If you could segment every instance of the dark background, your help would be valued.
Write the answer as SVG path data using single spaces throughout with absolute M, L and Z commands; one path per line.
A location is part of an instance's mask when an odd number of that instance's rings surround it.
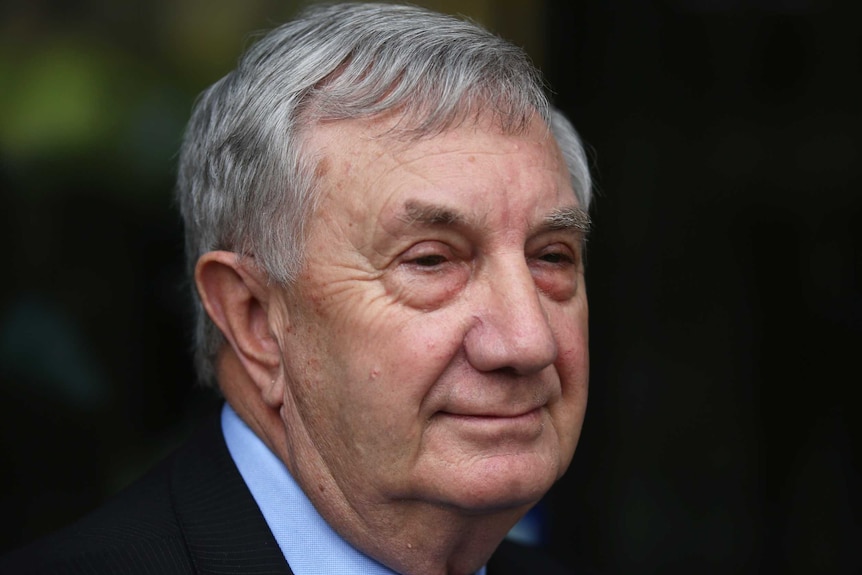
M 592 361 L 591 396 L 582 439 L 571 470 L 543 502 L 549 518 L 548 547 L 567 563 L 579 555 L 608 575 L 638 573 L 860 573 L 860 426 L 854 414 L 862 336 L 862 211 L 859 102 L 862 43 L 856 11 L 825 0 L 510 2 L 422 3 L 469 14 L 526 47 L 545 71 L 556 102 L 573 120 L 590 148 L 598 187 L 588 258 Z M 0 466 L 0 550 L 15 547 L 78 516 L 126 483 L 175 445 L 217 401 L 194 387 L 189 355 L 187 290 L 182 284 L 182 236 L 171 196 L 179 137 L 196 93 L 232 67 L 250 32 L 271 26 L 292 14 L 295 3 L 264 1 L 79 2 L 7 2 L 0 5 L 0 238 L 4 247 L 0 293 Z

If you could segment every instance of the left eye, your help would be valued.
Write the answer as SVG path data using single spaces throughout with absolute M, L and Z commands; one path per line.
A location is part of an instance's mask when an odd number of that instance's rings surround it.
M 539 259 L 548 263 L 556 264 L 567 263 L 571 263 L 572 261 L 571 257 L 566 254 L 559 252 L 550 252 L 542 255 Z

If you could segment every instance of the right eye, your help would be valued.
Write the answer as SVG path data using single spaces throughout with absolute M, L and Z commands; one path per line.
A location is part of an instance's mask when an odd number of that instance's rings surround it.
M 412 245 L 397 257 L 397 263 L 390 273 L 384 274 L 389 291 L 405 304 L 411 307 L 426 311 L 437 309 L 455 296 L 469 282 L 470 272 L 470 265 L 464 250 L 460 250 L 449 243 L 437 240 L 425 240 Z
M 420 256 L 408 261 L 408 263 L 421 267 L 430 268 L 439 266 L 447 262 L 447 258 L 445 256 L 438 254 L 430 254 L 428 255 Z
M 435 240 L 426 240 L 415 244 L 401 254 L 400 258 L 401 264 L 419 272 L 438 272 L 449 268 L 451 264 L 455 263 L 458 259 L 453 249 L 449 244 Z

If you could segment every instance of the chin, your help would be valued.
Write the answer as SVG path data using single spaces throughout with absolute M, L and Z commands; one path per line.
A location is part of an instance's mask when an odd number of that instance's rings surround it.
M 509 510 L 526 509 L 536 504 L 551 487 L 559 475 L 559 465 L 550 463 L 548 459 L 533 454 L 501 455 L 485 458 L 471 464 L 469 468 L 447 479 L 439 495 L 444 502 L 469 512 L 477 513 Z

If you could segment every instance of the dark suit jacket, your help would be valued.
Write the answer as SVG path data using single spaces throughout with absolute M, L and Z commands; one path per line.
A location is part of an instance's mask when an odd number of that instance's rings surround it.
M 139 480 L 77 523 L 0 560 L 0 574 L 103 574 L 112 573 L 133 575 L 216 574 L 292 574 L 271 532 L 231 458 L 224 441 L 218 417 L 213 417 L 183 446 Z M 488 575 L 550 574 L 565 575 L 566 571 L 536 550 L 507 542 L 502 544 L 488 565 Z

